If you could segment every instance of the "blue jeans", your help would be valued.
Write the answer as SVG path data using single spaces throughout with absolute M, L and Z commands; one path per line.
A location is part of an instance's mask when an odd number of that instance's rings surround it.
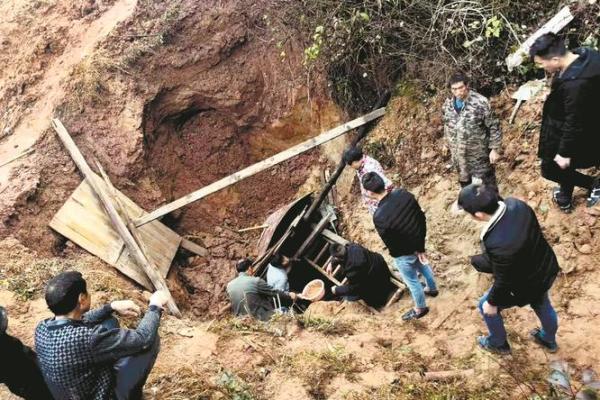
M 416 255 L 408 255 L 394 258 L 395 269 L 399 272 L 404 282 L 407 286 L 410 292 L 416 307 L 419 308 L 425 308 L 426 304 L 424 290 L 418 276 L 418 272 L 421 273 L 425 280 L 429 290 L 437 290 L 436 283 L 434 279 L 433 271 L 429 265 L 421 263 Z
M 116 361 L 113 367 L 115 372 L 116 380 L 114 392 L 118 400 L 126 400 L 141 399 L 143 387 L 149 375 L 158 355 L 160 347 L 160 341 L 157 335 L 156 340 L 148 350 L 131 356 L 124 357 Z M 116 318 L 111 317 L 101 323 L 101 325 L 108 329 L 119 329 L 119 323 Z
M 548 342 L 555 342 L 556 338 L 556 334 L 558 327 L 558 320 L 556 312 L 552 306 L 547 291 L 539 304 L 529 304 L 537 316 L 542 326 L 541 333 L 543 339 Z M 483 313 L 483 305 L 487 300 L 489 289 L 479 300 L 478 308 L 487 326 L 489 333 L 488 338 L 490 345 L 498 347 L 503 345 L 506 341 L 507 336 L 502 317 L 500 311 L 509 307 L 504 308 L 498 307 L 498 313 L 493 316 L 488 316 Z

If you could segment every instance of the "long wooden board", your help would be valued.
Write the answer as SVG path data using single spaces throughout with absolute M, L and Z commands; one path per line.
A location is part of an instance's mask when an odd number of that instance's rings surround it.
M 244 179 L 267 169 L 277 164 L 296 156 L 321 144 L 328 142 L 349 131 L 365 124 L 384 115 L 385 113 L 385 108 L 381 108 L 323 133 L 273 156 L 230 175 L 172 202 L 164 205 L 136 220 L 135 223 L 138 227 L 191 203 L 207 196 Z
M 124 247 L 124 242 L 114 228 L 102 205 L 85 179 L 69 198 L 50 222 L 50 227 L 83 248 L 119 270 L 127 276 L 151 291 L 153 286 L 144 272 L 140 269 Z M 182 240 L 179 235 L 158 221 L 154 221 L 138 229 L 148 253 L 148 257 L 156 266 L 163 277 L 167 276 L 173 259 Z M 141 216 L 145 211 L 120 192 L 117 192 L 122 202 L 127 208 L 130 215 L 137 217 Z M 103 180 L 96 175 L 97 184 L 105 186 Z

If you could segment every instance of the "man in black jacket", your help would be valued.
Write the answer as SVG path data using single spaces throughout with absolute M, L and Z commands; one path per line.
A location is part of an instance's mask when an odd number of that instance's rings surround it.
M 554 252 L 544 237 L 534 212 L 527 204 L 520 200 L 510 197 L 501 202 L 494 188 L 473 184 L 462 189 L 459 195 L 459 205 L 475 219 L 486 223 L 481 234 L 482 245 L 485 254 L 472 258 L 476 268 L 480 271 L 493 273 L 494 281 L 490 290 L 484 294 L 479 303 L 479 308 L 489 331 L 489 336 L 478 337 L 478 343 L 484 350 L 503 354 L 511 352 L 506 337 L 506 333 L 500 311 L 512 307 L 530 305 L 540 320 L 542 327 L 534 330 L 530 333 L 536 342 L 552 352 L 558 350 L 555 337 L 558 328 L 557 315 L 550 302 L 548 293 L 559 271 L 559 266 Z
M 588 48 L 582 48 L 571 51 L 567 50 L 563 41 L 556 34 L 550 33 L 538 38 L 530 48 L 530 54 L 536 64 L 555 76 L 552 83 L 552 89 L 543 107 L 543 118 L 539 142 L 538 156 L 542 159 L 542 176 L 561 185 L 553 191 L 553 200 L 564 211 L 569 213 L 572 208 L 572 196 L 575 185 L 588 190 L 587 206 L 592 207 L 600 201 L 600 181 L 596 178 L 580 173 L 576 169 L 598 166 L 600 162 L 600 130 L 598 116 L 598 105 L 600 101 L 600 53 Z
M 7 334 L 6 331 L 8 324 L 8 317 L 5 309 L 0 306 L 0 352 L 3 362 L 0 363 L 0 383 L 5 384 L 12 393 L 21 397 L 27 400 L 53 400 L 45 383 L 37 363 L 36 355 L 29 347 L 24 345 L 20 340 Z
M 345 275 L 348 280 L 347 284 L 339 286 L 333 286 L 332 291 L 333 295 L 361 299 L 374 308 L 379 308 L 385 305 L 393 286 L 390 280 L 391 274 L 387 265 L 383 257 L 378 253 L 372 252 L 357 244 L 353 243 L 345 244 L 335 244 L 330 247 L 330 254 L 332 257 L 332 262 L 327 267 L 327 271 L 330 275 L 336 265 L 341 265 Z
M 141 399 L 143 386 L 153 366 L 159 351 L 159 342 L 158 331 L 163 308 L 170 298 L 168 292 L 156 291 L 150 298 L 148 310 L 135 330 L 119 329 L 119 322 L 112 316 L 113 312 L 128 316 L 137 316 L 141 309 L 133 302 L 128 300 L 114 301 L 90 312 L 91 296 L 87 290 L 87 285 L 80 272 L 71 271 L 61 273 L 48 282 L 45 293 L 46 303 L 55 316 L 40 323 L 35 331 L 35 347 L 43 375 L 55 400 L 85 400 Z
M 396 269 L 409 289 L 416 306 L 404 314 L 402 318 L 406 321 L 423 317 L 430 311 L 426 305 L 425 294 L 434 297 L 438 295 L 435 279 L 425 253 L 426 221 L 425 215 L 414 196 L 404 189 L 396 189 L 388 193 L 385 189 L 384 180 L 375 172 L 371 172 L 364 175 L 362 179 L 363 186 L 369 195 L 379 202 L 378 207 L 373 217 L 374 225 L 390 254 L 394 259 Z M 424 290 L 418 276 L 419 271 L 425 279 L 428 288 Z

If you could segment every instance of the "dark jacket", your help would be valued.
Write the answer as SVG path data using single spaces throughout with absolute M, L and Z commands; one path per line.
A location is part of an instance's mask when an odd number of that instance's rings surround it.
M 393 284 L 390 281 L 391 275 L 388 267 L 383 257 L 379 253 L 372 252 L 357 244 L 352 243 L 346 246 L 346 258 L 343 267 L 345 275 L 348 279 L 348 284 L 336 287 L 336 294 L 342 296 L 358 296 L 362 299 L 369 305 L 376 308 L 382 307 L 386 302 Z
M 113 308 L 108 305 L 86 313 L 82 321 L 66 319 L 60 320 L 53 318 L 42 321 L 35 330 L 35 346 L 44 377 L 53 395 L 56 400 L 106 400 L 115 398 L 114 389 L 115 382 L 114 365 L 118 359 L 149 350 L 157 339 L 161 315 L 161 309 L 151 305 L 135 330 L 125 329 L 108 329 L 101 323 L 112 317 Z
M 396 257 L 407 255 L 412 255 L 416 252 L 425 252 L 426 222 L 425 215 L 414 196 L 404 189 L 395 189 L 384 197 L 380 202 L 378 207 L 373 217 L 375 227 L 386 246 L 391 256 Z
M 260 320 L 267 321 L 274 314 L 275 306 L 275 300 L 286 306 L 294 303 L 287 292 L 280 291 L 273 288 L 262 279 L 257 277 L 251 276 L 242 271 L 236 278 L 229 282 L 226 289 L 232 304 L 233 313 L 237 316 L 250 315 Z
M 540 226 L 533 210 L 523 201 L 512 198 L 505 199 L 506 211 L 485 234 L 483 238 L 483 245 L 492 268 L 494 278 L 494 282 L 487 300 L 489 304 L 501 307 L 521 306 L 538 303 L 546 292 L 550 289 L 559 271 L 559 266 L 554 251 L 544 237 Z
M 19 340 L 5 333 L 0 333 L 0 357 L 2 361 L 0 363 L 0 384 L 5 384 L 12 393 L 21 397 L 27 400 L 51 400 L 52 397 L 45 383 L 37 363 L 36 354 Z
M 572 158 L 572 165 L 577 168 L 584 168 L 599 165 L 600 159 L 600 53 L 590 49 L 583 48 L 573 51 L 580 56 L 566 69 L 562 75 L 555 78 L 552 84 L 552 89 L 544 105 L 542 126 L 539 141 L 538 156 L 545 160 L 553 160 L 556 154 L 566 157 Z

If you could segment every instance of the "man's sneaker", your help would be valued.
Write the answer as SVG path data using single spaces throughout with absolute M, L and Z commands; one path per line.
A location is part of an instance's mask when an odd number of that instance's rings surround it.
M 477 338 L 477 342 L 481 349 L 495 354 L 506 355 L 511 353 L 511 348 L 507 341 L 501 346 L 494 346 L 489 343 L 489 337 L 485 336 L 480 336 Z
M 560 187 L 555 187 L 552 192 L 552 196 L 553 202 L 564 212 L 569 214 L 572 210 L 572 202 L 570 196 L 565 196 L 562 192 Z
M 552 342 L 546 341 L 543 337 L 542 332 L 540 328 L 536 328 L 530 332 L 530 334 L 534 341 L 541 346 L 545 348 L 548 352 L 553 353 L 554 353 L 558 350 L 558 346 L 556 342 Z
M 426 296 L 433 297 L 437 297 L 439 295 L 439 291 L 437 290 L 431 290 L 427 289 L 423 291 Z
M 589 192 L 589 194 L 587 200 L 587 205 L 588 207 L 592 207 L 599 203 L 600 201 L 600 180 L 599 178 L 595 178 L 593 187 L 592 188 Z
M 402 318 L 404 321 L 408 321 L 416 319 L 419 319 L 423 317 L 429 312 L 429 309 L 430 308 L 426 307 L 419 312 L 418 312 L 413 308 L 404 314 L 403 314 Z

